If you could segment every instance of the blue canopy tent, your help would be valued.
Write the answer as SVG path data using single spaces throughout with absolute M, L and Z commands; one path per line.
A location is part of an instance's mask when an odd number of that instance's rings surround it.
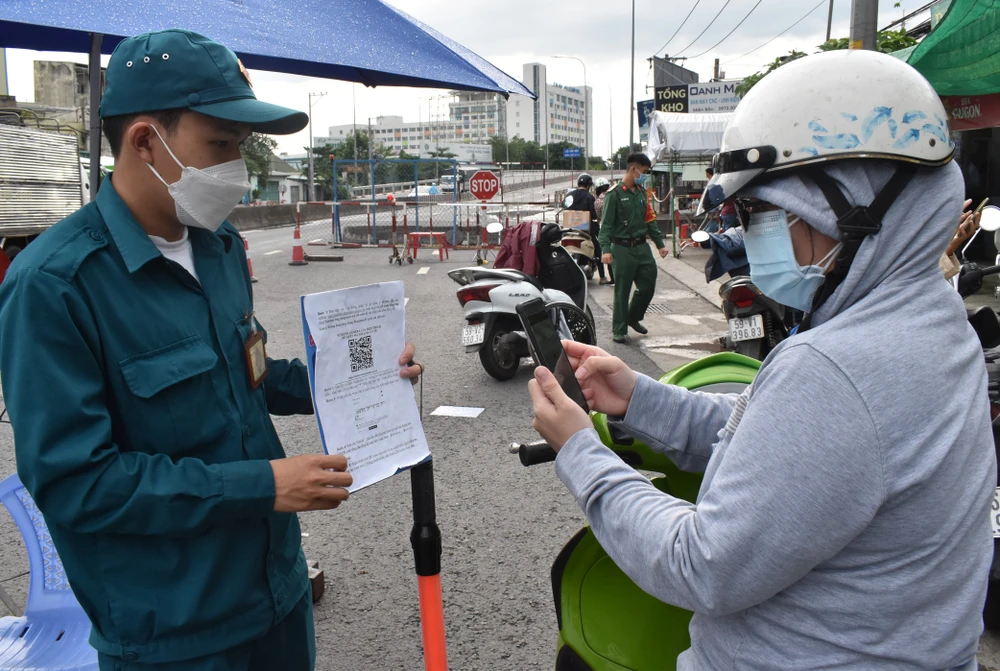
M 97 111 L 100 100 L 100 54 L 109 54 L 125 36 L 169 28 L 182 28 L 206 35 L 232 48 L 248 68 L 356 82 L 371 86 L 407 86 L 495 92 L 507 96 L 512 93 L 535 97 L 525 86 L 468 49 L 407 14 L 379 0 L 308 0 L 288 6 L 264 0 L 201 0 L 178 3 L 136 0 L 126 3 L 116 0 L 90 0 L 86 3 L 57 0 L 4 0 L 0 5 L 0 47 L 90 53 L 91 122 L 90 135 L 91 156 L 100 156 L 100 129 Z M 98 161 L 91 161 L 91 184 L 97 184 Z
M 286 6 L 266 0 L 192 0 L 177 2 L 102 0 L 3 0 L 0 4 L 0 47 L 90 53 L 90 126 L 91 184 L 98 185 L 100 146 L 100 55 L 109 54 L 124 37 L 167 28 L 182 28 L 201 33 L 233 49 L 248 68 L 357 82 L 370 86 L 411 86 L 494 92 L 507 96 L 513 92 L 535 98 L 530 90 L 470 50 L 406 14 L 378 0 L 310 0 Z M 414 522 L 411 538 L 420 588 L 426 669 L 436 671 L 447 670 L 440 582 L 441 537 L 435 521 L 432 464 L 427 461 L 411 469 Z

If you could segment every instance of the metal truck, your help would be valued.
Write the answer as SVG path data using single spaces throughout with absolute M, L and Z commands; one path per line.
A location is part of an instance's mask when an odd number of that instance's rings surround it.
M 84 174 L 90 160 L 80 158 L 77 137 L 70 135 L 17 126 L 0 124 L 0 246 L 11 261 L 32 240 L 49 227 L 71 214 L 89 201 L 89 174 Z

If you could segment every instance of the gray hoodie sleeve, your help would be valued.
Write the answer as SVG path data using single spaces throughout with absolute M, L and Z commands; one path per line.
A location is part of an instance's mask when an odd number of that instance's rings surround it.
M 631 435 L 643 441 L 652 449 L 666 455 L 681 469 L 696 472 L 704 472 L 720 430 L 724 427 L 732 412 L 738 395 L 691 392 L 680 387 L 660 383 L 637 373 L 636 386 L 626 415 L 622 420 L 613 422 Z
M 835 554 L 867 526 L 885 498 L 880 449 L 871 415 L 850 380 L 829 360 L 806 345 L 786 347 L 758 376 L 751 401 L 727 446 L 725 438 L 712 457 L 712 481 L 695 506 L 661 492 L 602 445 L 593 429 L 577 433 L 559 452 L 555 470 L 586 513 L 596 537 L 615 562 L 645 591 L 668 603 L 709 615 L 726 615 L 761 603 L 796 581 L 821 562 Z M 660 406 L 655 415 L 676 422 L 697 420 L 699 415 Z M 668 403 L 683 395 L 670 394 L 661 397 Z M 684 435 L 684 429 L 678 426 L 676 436 Z

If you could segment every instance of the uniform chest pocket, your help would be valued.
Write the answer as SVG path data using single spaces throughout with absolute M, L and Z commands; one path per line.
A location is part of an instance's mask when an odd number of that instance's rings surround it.
M 216 352 L 197 335 L 172 344 L 122 360 L 119 365 L 130 395 L 125 409 L 128 419 L 130 447 L 143 452 L 169 454 L 175 457 L 196 456 L 208 462 L 216 461 L 212 456 L 220 447 L 231 427 L 211 374 L 218 361 Z

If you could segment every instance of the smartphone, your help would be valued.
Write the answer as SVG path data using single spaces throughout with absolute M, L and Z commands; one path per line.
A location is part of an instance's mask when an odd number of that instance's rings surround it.
M 974 211 L 973 214 L 974 215 L 982 211 L 982 210 L 989 202 L 989 197 L 985 198 L 984 199 Z
M 525 330 L 531 354 L 536 364 L 548 368 L 554 375 L 564 392 L 586 412 L 589 412 L 589 407 L 556 330 L 550 314 L 542 299 L 537 298 L 516 305 L 516 310 Z

